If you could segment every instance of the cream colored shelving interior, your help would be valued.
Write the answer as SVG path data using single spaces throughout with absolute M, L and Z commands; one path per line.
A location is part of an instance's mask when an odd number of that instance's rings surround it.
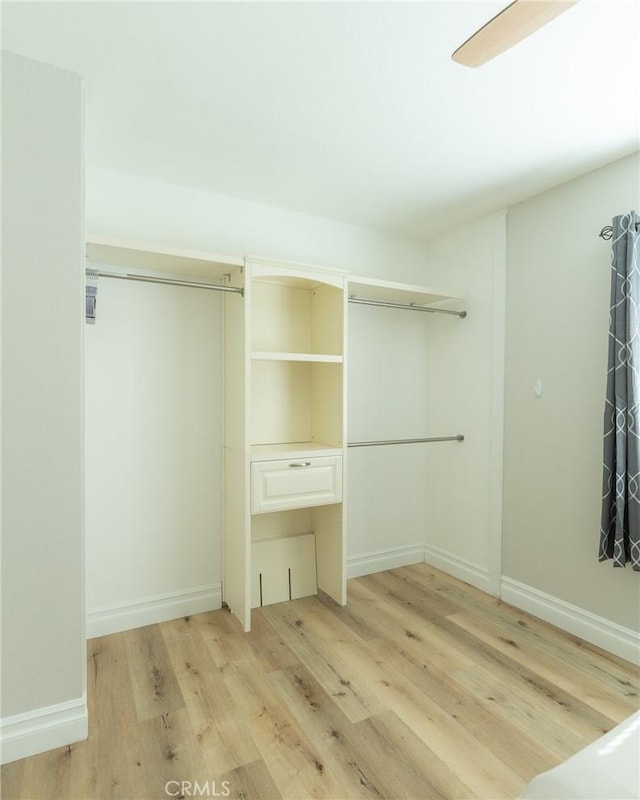
M 346 443 L 344 388 L 345 353 L 346 275 L 336 271 L 271 263 L 248 262 L 241 278 L 245 298 L 225 297 L 226 429 L 225 462 L 226 481 L 225 600 L 248 631 L 251 608 L 315 593 L 319 587 L 342 605 L 346 598 L 343 475 Z

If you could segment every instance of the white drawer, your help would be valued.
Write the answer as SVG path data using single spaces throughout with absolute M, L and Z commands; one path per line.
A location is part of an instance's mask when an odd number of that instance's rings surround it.
M 280 510 L 329 504 L 342 502 L 342 456 L 320 457 L 252 462 L 251 467 L 251 512 L 256 514 Z

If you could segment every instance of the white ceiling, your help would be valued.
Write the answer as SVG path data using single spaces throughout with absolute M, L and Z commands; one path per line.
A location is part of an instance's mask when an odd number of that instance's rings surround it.
M 508 2 L 292 2 L 2 3 L 2 44 L 6 49 L 82 73 L 86 80 L 87 163 L 331 218 L 426 237 L 463 219 L 470 219 L 517 201 L 638 149 L 640 110 L 640 4 L 635 0 L 583 0 L 518 46 L 476 71 L 451 62 L 450 53 Z

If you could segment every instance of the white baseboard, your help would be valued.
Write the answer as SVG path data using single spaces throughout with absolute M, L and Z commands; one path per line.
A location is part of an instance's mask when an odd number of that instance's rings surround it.
M 424 562 L 424 544 L 415 544 L 374 551 L 367 554 L 348 558 L 347 565 L 347 578 L 353 578 L 403 566 Z
M 174 592 L 147 598 L 133 603 L 121 603 L 111 607 L 97 609 L 88 611 L 86 624 L 87 638 L 92 638 L 174 619 L 221 608 L 222 602 L 221 583 L 199 587 L 186 591 Z
M 440 548 L 430 545 L 424 545 L 424 561 L 445 572 L 490 594 L 496 594 L 492 590 L 489 571 L 472 562 L 462 558 Z
M 640 664 L 640 635 L 634 631 L 525 584 L 503 576 L 501 580 L 501 596 L 503 600 L 552 624 L 635 664 Z
M 88 720 L 86 696 L 75 700 L 42 708 L 5 718 L 0 721 L 1 739 L 1 763 L 7 763 L 86 739 L 88 735 Z
M 347 565 L 347 578 L 352 578 L 409 565 L 426 562 L 486 592 L 496 594 L 490 591 L 490 581 L 488 571 L 475 564 L 436 547 L 422 544 L 414 544 L 370 552 L 361 556 L 349 557 Z

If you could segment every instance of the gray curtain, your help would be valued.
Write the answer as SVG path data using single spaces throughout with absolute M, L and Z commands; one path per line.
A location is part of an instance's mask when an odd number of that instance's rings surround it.
M 635 211 L 613 218 L 611 293 L 607 387 L 604 420 L 603 494 L 599 560 L 613 559 L 613 567 L 623 567 L 630 561 L 634 570 L 640 571 L 640 285 L 640 217 Z

